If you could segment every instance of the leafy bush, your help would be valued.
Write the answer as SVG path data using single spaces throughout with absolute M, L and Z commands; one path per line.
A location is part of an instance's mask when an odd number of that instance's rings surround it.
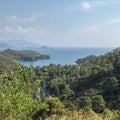
M 88 96 L 82 96 L 81 98 L 80 96 L 79 103 L 79 107 L 82 108 L 87 107 L 92 108 L 92 101 L 90 97 Z
M 97 95 L 93 97 L 92 101 L 92 105 L 93 111 L 97 112 L 95 113 L 100 113 L 104 112 L 106 105 L 106 104 L 105 100 L 104 100 L 102 95 Z
M 41 107 L 37 100 L 33 99 L 33 94 L 37 93 L 37 87 L 39 86 L 40 82 L 41 81 L 37 81 L 33 83 L 33 81 L 31 81 L 31 77 L 29 72 L 25 71 L 25 69 L 19 64 L 18 64 L 16 72 L 11 74 L 12 75 L 5 73 L 0 75 L 0 119 L 5 120 L 11 119 L 10 120 L 17 119 L 21 120 L 26 119 L 31 119 L 31 116 L 40 109 L 41 109 Z M 32 72 L 31 75 L 33 75 Z

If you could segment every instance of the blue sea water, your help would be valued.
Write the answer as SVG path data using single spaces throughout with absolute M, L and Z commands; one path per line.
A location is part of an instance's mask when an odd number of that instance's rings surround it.
M 32 62 L 33 63 L 25 61 L 21 61 L 21 65 L 22 64 L 26 66 L 30 66 L 28 65 L 33 64 L 33 66 L 46 66 L 52 63 L 55 64 L 67 65 L 72 64 L 76 64 L 75 62 L 78 58 L 82 58 L 87 56 L 90 55 L 97 55 L 95 56 L 103 55 L 108 52 L 110 52 L 115 48 L 37 48 L 35 49 L 36 48 L 32 49 L 42 54 L 46 54 L 50 55 L 51 59 L 45 60 L 40 60 Z

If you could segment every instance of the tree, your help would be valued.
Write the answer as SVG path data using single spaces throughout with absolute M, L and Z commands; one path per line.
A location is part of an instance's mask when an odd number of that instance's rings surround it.
M 105 100 L 104 100 L 102 95 L 97 95 L 93 97 L 92 100 L 92 107 L 93 111 L 97 112 L 95 113 L 100 113 L 104 112 L 106 105 L 106 104 Z
M 57 97 L 48 97 L 50 98 L 46 98 L 43 104 L 42 109 L 41 109 L 37 112 L 34 114 L 32 118 L 35 120 L 39 119 L 40 118 L 44 119 L 53 115 L 59 115 L 60 116 L 64 114 L 65 112 L 64 106 Z
M 80 96 L 79 103 L 79 107 L 82 108 L 87 107 L 91 108 L 92 106 L 92 101 L 90 97 L 88 96 L 82 96 L 81 98 Z
M 52 80 L 51 81 L 49 87 L 51 94 L 54 95 L 58 97 L 60 97 L 60 96 L 62 93 L 63 89 L 65 89 L 66 85 L 65 81 L 61 78 L 56 78 Z
M 118 92 L 119 82 L 116 78 L 117 77 L 109 77 L 111 78 L 107 78 L 103 86 L 104 91 L 104 95 L 106 99 L 106 100 L 110 100 L 110 96 L 112 98 L 113 97 L 114 99 L 115 94 L 116 96 Z

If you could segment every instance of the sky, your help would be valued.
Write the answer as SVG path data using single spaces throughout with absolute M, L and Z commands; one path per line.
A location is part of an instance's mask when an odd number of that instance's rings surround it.
M 21 41 L 22 45 L 25 41 L 39 45 L 45 45 L 51 47 L 119 47 L 120 45 L 120 0 L 0 0 L 0 43 L 3 43 L 7 41 L 12 42 L 13 40 L 17 42 L 17 41 Z

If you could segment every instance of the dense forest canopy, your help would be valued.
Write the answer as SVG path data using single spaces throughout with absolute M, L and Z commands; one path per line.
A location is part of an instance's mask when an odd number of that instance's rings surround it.
M 32 50 L 17 50 L 7 49 L 5 50 L 0 52 L 0 55 L 3 55 L 12 59 L 18 60 L 29 61 L 35 61 L 41 59 L 50 59 L 50 56 L 48 55 L 44 55 L 36 52 Z
M 16 65 L 15 65 L 17 61 L 32 61 L 30 62 L 39 60 L 44 59 L 50 59 L 50 56 L 48 55 L 41 54 L 36 52 L 32 50 L 17 50 L 7 49 L 3 51 L 0 51 L 0 71 L 6 70 L 7 68 L 7 70 L 10 69 L 8 70 L 14 69 Z
M 96 116 L 103 119 L 108 117 L 108 120 L 113 120 L 120 119 L 120 91 L 119 93 L 120 87 L 120 52 L 119 48 L 103 55 L 99 56 L 89 56 L 85 58 L 78 59 L 76 62 L 76 65 L 67 65 L 61 66 L 60 64 L 56 65 L 55 64 L 51 64 L 48 66 L 39 67 L 41 66 L 33 67 L 34 66 L 26 67 L 19 64 L 16 65 L 13 60 L 11 63 L 7 63 L 8 64 L 9 67 L 4 67 L 5 63 L 1 64 L 1 68 L 6 69 L 4 70 L 1 69 L 0 78 L 0 89 L 1 87 L 0 97 L 2 98 L 1 102 L 2 109 L 0 109 L 0 113 L 1 119 L 7 119 L 10 117 L 17 120 L 16 115 L 18 113 L 19 119 L 23 119 L 27 118 L 31 119 L 35 119 L 35 120 L 40 118 L 45 119 L 54 115 L 58 117 L 67 116 L 69 112 L 77 119 L 75 115 L 75 111 L 79 113 L 79 117 L 88 117 L 90 120 L 90 115 L 94 115 L 92 117 L 97 120 Z M 5 58 L 7 62 L 12 58 L 4 56 L 2 53 L 0 57 L 2 63 Z M 13 70 L 11 67 L 12 65 L 16 66 Z M 7 105 L 2 100 L 6 100 Z M 84 116 L 84 112 L 89 114 Z M 5 51 L 7 55 L 9 50 Z M 100 113 L 103 116 L 99 116 Z M 73 119 L 71 115 L 71 120 Z M 24 104 L 21 103 L 24 101 Z M 21 115 L 24 117 L 20 117 Z

